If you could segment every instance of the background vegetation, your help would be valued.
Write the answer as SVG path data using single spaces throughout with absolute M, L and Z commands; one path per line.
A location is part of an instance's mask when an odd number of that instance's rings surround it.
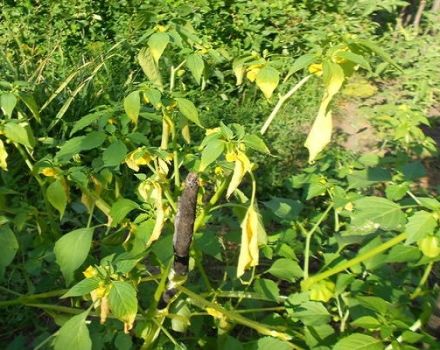
M 439 1 L 364 0 L 360 1 L 216 1 L 86 1 L 2 1 L 0 13 L 0 309 L 0 347 L 7 349 L 35 348 L 120 349 L 150 348 L 287 349 L 401 349 L 438 348 L 431 316 L 438 291 L 440 248 L 437 151 L 440 84 Z M 157 306 L 157 295 L 163 291 L 172 254 L 172 234 L 177 202 L 185 176 L 191 170 L 199 173 L 201 188 L 188 279 L 162 316 Z M 333 111 L 334 132 L 331 143 L 309 164 L 307 149 L 303 146 L 329 86 L 341 69 L 343 84 L 327 108 Z M 260 253 L 258 264 L 248 263 L 245 274 L 237 276 L 237 260 L 242 258 L 243 235 L 253 235 L 264 226 L 266 239 L 259 239 Z M 264 135 L 259 131 L 277 104 L 303 77 L 309 80 L 284 102 Z M 163 217 L 160 238 L 152 243 L 159 221 Z M 257 77 L 264 68 L 270 75 Z

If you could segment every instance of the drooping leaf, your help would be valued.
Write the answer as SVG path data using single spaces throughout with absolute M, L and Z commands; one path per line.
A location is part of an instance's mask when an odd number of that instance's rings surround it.
M 139 91 L 134 91 L 127 95 L 124 99 L 124 108 L 127 115 L 134 124 L 137 124 L 139 114 L 140 110 L 140 100 Z
M 0 168 L 4 170 L 5 171 L 7 171 L 7 164 L 6 160 L 8 156 L 8 154 L 4 145 L 3 141 L 0 138 Z
M 266 272 L 278 278 L 291 282 L 295 282 L 299 278 L 303 277 L 303 272 L 301 268 L 298 263 L 294 260 L 285 258 L 281 258 L 276 260 L 272 265 Z
M 7 94 L 2 94 L 0 97 L 0 106 L 3 112 L 6 116 L 11 117 L 14 109 L 17 103 L 17 99 L 15 95 L 11 93 L 5 93 Z
M 254 289 L 260 296 L 264 297 L 269 300 L 277 301 L 279 298 L 279 289 L 277 285 L 274 281 L 267 279 L 258 279 L 254 284 Z
M 102 116 L 102 112 L 95 112 L 89 114 L 82 117 L 77 121 L 75 123 L 70 133 L 70 136 L 83 129 L 90 125 L 96 121 Z
M 346 350 L 348 349 L 353 350 L 383 350 L 384 348 L 383 344 L 380 339 L 377 339 L 371 336 L 359 333 L 354 333 L 340 340 L 334 345 L 333 350 Z
M 296 59 L 291 68 L 290 68 L 288 73 L 286 79 L 292 75 L 300 70 L 305 68 L 309 66 L 315 62 L 317 57 L 313 54 L 305 54 Z
M 408 219 L 408 223 L 406 224 L 405 229 L 408 235 L 406 240 L 406 244 L 410 244 L 417 241 L 422 239 L 427 236 L 434 233 L 434 231 L 437 226 L 437 222 L 432 213 L 422 210 L 417 212 L 412 216 Z
M 255 207 L 252 203 L 248 209 L 244 218 L 241 224 L 242 231 L 240 253 L 237 268 L 237 277 L 241 277 L 248 268 L 258 265 L 259 259 L 259 245 L 266 244 L 266 233 L 262 224 L 260 216 Z
M 143 71 L 147 77 L 155 86 L 158 90 L 163 91 L 163 85 L 161 75 L 158 67 L 154 59 L 150 48 L 145 48 L 139 51 L 138 57 L 139 63 Z
M 65 209 L 67 204 L 67 197 L 65 189 L 63 183 L 58 179 L 57 179 L 49 185 L 46 191 L 46 195 L 49 202 L 59 213 L 61 219 L 64 214 Z
M 128 282 L 122 281 L 112 281 L 109 296 L 108 296 L 110 308 L 114 316 L 115 316 L 125 324 L 124 330 L 127 332 L 132 328 L 137 312 L 138 306 L 136 292 L 135 288 Z
M 195 53 L 190 55 L 186 58 L 186 65 L 190 71 L 196 81 L 200 86 L 201 83 L 201 79 L 203 74 L 204 68 L 204 62 L 202 58 L 199 54 Z
M 123 142 L 119 140 L 117 140 L 117 141 L 111 144 L 103 153 L 103 158 L 104 166 L 109 167 L 114 167 L 119 165 L 124 161 L 127 154 L 127 148 Z
M 329 61 L 323 61 L 323 78 L 325 86 L 325 92 L 319 108 L 318 114 L 313 124 L 305 143 L 305 147 L 309 149 L 309 162 L 314 161 L 317 156 L 331 140 L 332 128 L 332 121 L 331 112 L 327 111 L 329 104 L 335 95 L 340 89 L 344 80 L 344 73 L 342 69 L 339 65 Z
M 268 208 L 278 217 L 283 220 L 291 221 L 297 218 L 303 208 L 303 204 L 300 201 L 287 198 L 276 197 L 272 197 L 271 200 L 264 202 L 264 205 Z
M 209 142 L 203 150 L 201 156 L 201 160 L 199 168 L 199 171 L 204 171 L 208 166 L 219 158 L 223 152 L 225 148 L 225 142 L 221 140 L 217 139 L 214 139 L 210 142 Z
M 235 162 L 234 167 L 233 174 L 226 193 L 226 197 L 229 198 L 232 193 L 236 190 L 242 181 L 243 178 L 246 173 L 251 170 L 251 164 L 249 160 L 245 154 L 239 151 L 235 156 Z
M 119 198 L 112 206 L 110 211 L 110 215 L 112 219 L 112 226 L 114 227 L 118 225 L 126 216 L 128 213 L 135 209 L 139 208 L 139 205 L 135 202 L 129 199 L 123 198 Z
M 8 122 L 4 127 L 4 132 L 7 138 L 11 141 L 25 146 L 31 148 L 35 146 L 35 140 L 33 136 L 32 131 L 28 125 L 21 125 L 15 122 Z
M 163 32 L 159 32 L 152 34 L 148 41 L 148 45 L 151 51 L 151 53 L 156 63 L 157 64 L 169 42 L 170 38 L 168 34 Z
M 200 122 L 198 112 L 195 106 L 190 100 L 182 98 L 176 98 L 177 106 L 179 110 L 185 118 L 192 122 L 201 127 L 203 127 Z
M 258 74 L 256 76 L 256 83 L 257 85 L 263 93 L 266 98 L 270 98 L 275 90 L 279 83 L 279 73 L 276 69 L 266 65 L 266 66 L 259 70 Z
M 19 248 L 19 244 L 16 238 L 14 233 L 7 224 L 0 227 L 0 279 L 3 275 L 4 269 L 12 262 Z
M 99 287 L 100 279 L 96 277 L 92 277 L 90 278 L 86 278 L 83 280 L 79 282 L 72 287 L 63 295 L 59 298 L 64 298 L 80 296 L 88 294 L 95 289 Z
M 55 340 L 54 347 L 55 350 L 92 350 L 92 343 L 86 323 L 86 319 L 89 313 L 90 309 L 74 316 L 70 319 L 61 327 Z
M 265 143 L 261 138 L 256 135 L 245 135 L 245 136 L 242 140 L 244 144 L 250 148 L 255 150 L 259 152 L 269 154 L 270 152 L 269 148 L 267 147 Z
M 82 228 L 70 232 L 62 236 L 55 244 L 54 251 L 57 263 L 60 267 L 62 273 L 68 286 L 73 280 L 73 274 L 84 262 L 87 257 L 90 250 L 94 228 Z
M 365 69 L 370 70 L 371 70 L 371 68 L 368 61 L 362 56 L 358 54 L 356 54 L 350 51 L 344 51 L 341 50 L 337 51 L 336 56 L 352 62 L 359 65 L 360 66 Z

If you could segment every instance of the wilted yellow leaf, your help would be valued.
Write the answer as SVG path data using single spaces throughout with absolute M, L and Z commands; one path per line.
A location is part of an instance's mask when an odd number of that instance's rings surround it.
M 100 313 L 100 323 L 103 324 L 104 324 L 106 320 L 109 313 L 109 307 L 108 298 L 109 297 L 105 296 L 101 298 Z
M 60 172 L 60 170 L 56 168 L 51 167 L 48 167 L 44 168 L 39 172 L 45 176 L 49 177 L 53 177 L 59 174 Z
M 332 125 L 332 121 L 331 112 L 327 110 L 329 104 L 334 96 L 340 89 L 344 80 L 344 74 L 342 69 L 339 65 L 332 62 L 324 62 L 324 72 L 323 77 L 326 89 L 325 90 L 324 95 L 319 108 L 318 114 L 313 124 L 304 146 L 309 149 L 309 162 L 314 161 L 316 157 L 325 147 L 331 141 Z
M 141 165 L 145 165 L 149 164 L 152 160 L 152 158 L 145 149 L 141 148 L 139 148 L 131 152 L 126 156 L 125 161 L 128 167 L 135 171 L 139 171 Z
M 238 151 L 236 154 L 233 175 L 227 190 L 226 197 L 229 198 L 231 194 L 235 191 L 240 184 L 244 176 L 247 172 L 251 170 L 251 163 L 247 157 L 243 152 Z M 228 154 L 227 157 L 228 160 Z
M 322 64 L 311 64 L 308 68 L 309 73 L 314 74 L 318 76 L 321 76 L 322 74 Z
M 253 203 L 251 204 L 247 211 L 243 221 L 241 225 L 242 231 L 240 254 L 239 256 L 237 270 L 237 277 L 241 277 L 248 268 L 258 265 L 259 257 L 259 245 L 266 244 L 266 233 L 260 219 L 260 217 Z
M 158 239 L 162 231 L 164 225 L 165 219 L 165 211 L 163 206 L 162 189 L 158 183 L 154 182 L 153 185 L 154 188 L 151 194 L 155 201 L 156 213 L 156 219 L 153 231 L 147 243 L 147 247 L 151 245 L 151 243 Z
M 7 164 L 6 160 L 8 155 L 3 143 L 1 139 L 0 141 L 0 168 L 1 168 L 6 171 L 7 171 Z
M 249 81 L 254 82 L 256 79 L 256 77 L 260 70 L 260 68 L 252 68 L 247 71 L 246 76 Z
M 83 274 L 86 278 L 90 278 L 93 277 L 97 275 L 97 271 L 93 266 L 89 266 L 84 272 L 83 270 Z

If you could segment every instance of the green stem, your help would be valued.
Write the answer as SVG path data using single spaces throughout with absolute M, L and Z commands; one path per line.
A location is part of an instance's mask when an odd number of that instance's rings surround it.
M 356 265 L 373 257 L 394 246 L 403 241 L 407 238 L 407 234 L 408 233 L 404 232 L 384 243 L 352 259 L 330 269 L 326 271 L 304 280 L 301 284 L 303 290 L 307 290 L 314 284 L 320 281 L 339 273 Z
M 328 206 L 324 213 L 323 213 L 315 224 L 309 232 L 306 232 L 306 240 L 305 244 L 304 261 L 304 268 L 303 266 L 304 272 L 304 280 L 307 280 L 309 275 L 309 269 L 310 249 L 310 245 L 312 236 L 314 233 L 318 228 L 322 222 L 327 216 L 330 211 L 333 207 L 333 203 L 332 205 Z M 302 231 L 304 228 L 300 223 L 300 227 Z
M 432 262 L 430 262 L 426 267 L 423 274 L 421 279 L 417 287 L 414 291 L 410 296 L 411 301 L 412 300 L 419 296 L 421 292 L 423 287 L 427 280 L 430 274 L 434 263 Z
M 183 293 L 190 297 L 194 301 L 196 305 L 202 308 L 210 308 L 222 314 L 227 318 L 235 322 L 245 326 L 253 329 L 259 333 L 265 335 L 275 337 L 284 340 L 293 349 L 303 350 L 304 349 L 297 345 L 287 341 L 292 337 L 286 333 L 273 329 L 266 325 L 249 319 L 233 311 L 227 310 L 216 303 L 211 302 L 201 297 L 201 296 L 182 286 L 176 287 Z
M 67 289 L 61 289 L 63 290 L 58 290 L 41 293 L 37 294 L 29 295 L 23 295 L 20 297 L 16 299 L 3 301 L 0 301 L 0 307 L 10 306 L 11 305 L 26 304 L 30 303 L 35 300 L 49 298 L 57 296 L 60 296 L 64 294 L 69 290 Z
M 284 95 L 280 97 L 275 107 L 271 113 L 262 127 L 260 133 L 263 134 L 265 133 L 273 120 L 281 108 L 284 103 L 300 88 L 313 76 L 309 75 L 305 77 L 300 81 L 290 90 Z

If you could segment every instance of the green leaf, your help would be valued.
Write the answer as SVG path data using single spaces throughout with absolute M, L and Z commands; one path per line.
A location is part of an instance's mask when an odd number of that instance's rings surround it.
M 39 108 L 34 98 L 31 94 L 24 93 L 20 93 L 19 97 L 21 99 L 31 112 L 35 119 L 39 122 L 41 122 L 39 110 Z
M 358 189 L 367 187 L 379 182 L 382 182 L 391 180 L 391 175 L 389 171 L 385 169 L 381 168 L 369 168 L 362 170 L 354 170 L 351 174 L 347 175 L 347 179 L 349 184 L 349 189 Z
M 68 161 L 72 156 L 81 152 L 93 149 L 101 146 L 106 138 L 105 132 L 95 131 L 91 132 L 85 136 L 81 136 L 72 138 L 63 144 L 60 149 L 56 154 L 55 157 L 63 161 Z
M 177 301 L 179 302 L 173 304 L 171 312 L 174 316 L 171 321 L 172 329 L 176 332 L 185 333 L 190 325 L 191 311 L 188 306 L 186 301 L 182 300 Z
M 149 80 L 161 91 L 163 91 L 163 85 L 161 75 L 158 67 L 154 59 L 150 48 L 145 48 L 139 51 L 138 57 L 139 63 L 143 71 Z
M 46 195 L 49 202 L 59 213 L 60 215 L 60 220 L 64 214 L 67 203 L 67 197 L 65 189 L 61 181 L 57 179 L 49 185 L 46 191 Z
M 317 57 L 313 54 L 305 54 L 296 59 L 289 71 L 285 80 L 287 80 L 290 76 L 298 71 L 303 69 L 314 63 Z
M 157 32 L 159 33 L 155 33 L 149 38 L 148 43 L 149 48 L 150 46 L 151 53 L 156 63 L 158 63 L 159 60 L 170 40 L 170 38 L 168 34 L 163 32 Z
M 102 116 L 102 112 L 95 112 L 82 117 L 74 124 L 72 129 L 70 133 L 70 136 L 83 129 L 90 125 L 96 121 Z
M 359 65 L 363 68 L 368 70 L 372 70 L 371 69 L 369 62 L 362 56 L 358 54 L 356 54 L 350 51 L 338 51 L 335 55 L 338 57 L 345 59 Z
M 267 336 L 267 337 L 260 338 L 257 342 L 257 350 L 270 350 L 268 349 L 277 350 L 288 350 L 292 349 L 292 346 L 287 342 L 280 340 L 276 338 Z
M 334 345 L 333 350 L 348 350 L 346 349 L 355 350 L 383 350 L 384 348 L 383 343 L 378 339 L 371 337 L 371 336 L 358 333 L 354 333 L 340 340 Z
M 359 327 L 367 329 L 376 329 L 380 327 L 381 323 L 375 318 L 371 316 L 362 316 L 351 322 L 351 325 L 355 327 Z
M 420 257 L 420 252 L 418 248 L 413 246 L 399 245 L 395 245 L 389 252 L 387 256 L 386 261 L 388 263 L 397 263 L 410 262 L 418 260 Z
M 268 208 L 278 217 L 283 220 L 292 221 L 296 219 L 299 215 L 304 206 L 299 200 L 294 200 L 286 198 L 276 197 L 272 197 L 270 201 L 262 202 Z
M 275 261 L 272 265 L 266 272 L 278 278 L 291 282 L 295 282 L 299 278 L 303 277 L 303 272 L 301 268 L 297 262 L 291 259 L 282 258 Z
M 89 313 L 90 309 L 74 316 L 70 319 L 61 327 L 55 340 L 54 347 L 55 350 L 92 350 L 92 343 L 86 323 L 86 319 Z
M 32 131 L 28 125 L 22 126 L 15 122 L 8 122 L 4 128 L 4 132 L 7 138 L 11 141 L 25 146 L 31 148 L 35 146 L 35 140 L 33 136 Z
M 195 79 L 198 84 L 200 85 L 201 83 L 201 79 L 203 74 L 204 68 L 204 62 L 202 58 L 199 54 L 192 54 L 187 57 L 186 61 L 186 65 Z
M 406 194 L 409 189 L 409 184 L 407 183 L 403 183 L 399 184 L 391 184 L 387 185 L 385 192 L 387 198 L 393 201 L 397 201 L 403 198 Z
M 327 323 L 330 319 L 331 315 L 330 315 L 325 307 L 320 302 L 306 301 L 297 306 L 295 306 L 292 310 L 288 310 L 289 312 L 292 311 L 291 316 L 292 320 L 299 320 L 306 325 L 317 326 Z
M 83 264 L 87 257 L 90 250 L 94 228 L 82 228 L 70 232 L 61 237 L 55 244 L 54 251 L 56 258 L 56 262 L 59 265 L 68 286 L 73 280 L 73 273 Z
M 275 69 L 267 65 L 261 69 L 258 73 L 256 77 L 256 83 L 257 85 L 263 93 L 265 97 L 269 99 L 272 95 L 274 90 L 275 90 L 279 83 L 279 72 Z
M 0 168 L 4 170 L 5 171 L 7 171 L 7 162 L 6 160 L 8 156 L 8 154 L 4 144 L 2 140 L 0 138 Z
M 159 109 L 161 104 L 161 93 L 159 90 L 151 88 L 148 88 L 148 89 L 141 91 L 145 94 L 144 95 L 148 101 L 150 103 L 157 109 Z
M 0 97 L 0 106 L 3 112 L 6 116 L 11 117 L 14 109 L 17 103 L 17 99 L 15 95 L 11 93 L 5 93 L 7 94 L 2 94 Z
M 434 210 L 439 210 L 440 208 L 440 202 L 437 200 L 433 198 L 425 197 L 418 197 L 418 199 L 422 206 L 429 209 Z
M 110 215 L 112 218 L 112 226 L 114 227 L 118 225 L 126 216 L 128 213 L 135 209 L 139 209 L 139 205 L 133 201 L 128 199 L 123 198 L 119 198 L 115 203 L 114 202 L 110 211 Z
M 416 161 L 414 162 L 406 163 L 406 164 L 402 166 L 400 170 L 402 171 L 405 180 L 410 181 L 416 180 L 426 175 L 426 171 L 424 166 L 423 165 L 420 161 Z
M 268 154 L 271 152 L 270 151 L 263 140 L 259 137 L 256 135 L 245 135 L 243 139 L 242 140 L 245 145 L 259 152 Z
M 82 296 L 88 294 L 95 289 L 99 287 L 100 279 L 95 277 L 91 277 L 93 278 L 87 278 L 83 280 L 76 284 L 71 288 L 63 295 L 60 298 L 62 299 L 70 297 Z
M 275 301 L 279 299 L 279 289 L 277 285 L 274 281 L 267 279 L 258 279 L 254 284 L 254 290 L 260 295 L 268 299 L 269 300 L 273 300 Z
M 103 158 L 104 166 L 107 167 L 113 167 L 117 166 L 123 162 L 124 161 L 127 154 L 127 148 L 123 142 L 119 140 L 117 140 L 117 141 L 111 144 L 103 153 Z
M 354 202 L 355 210 L 351 217 L 351 223 L 349 227 L 349 231 L 359 235 L 372 233 L 378 229 L 387 230 L 402 230 L 406 220 L 405 215 L 401 210 L 399 205 L 384 198 L 372 196 L 370 197 L 364 197 Z
M 360 45 L 375 53 L 385 61 L 389 63 L 399 70 L 402 71 L 402 69 L 395 61 L 391 59 L 391 57 L 387 54 L 378 46 L 374 43 L 370 41 L 366 40 L 356 40 L 356 44 Z
M 182 98 L 176 98 L 177 107 L 184 117 L 190 121 L 201 127 L 203 127 L 200 122 L 198 112 L 195 106 L 190 100 Z
M 135 288 L 129 283 L 124 281 L 112 281 L 109 296 L 108 295 L 110 308 L 114 316 L 118 317 L 117 318 L 130 326 L 132 325 L 135 319 L 137 312 L 137 308 L 138 308 L 136 292 Z
M 432 213 L 431 213 L 422 210 L 417 212 L 412 216 L 408 219 L 408 223 L 406 225 L 405 230 L 407 233 L 406 245 L 420 240 L 428 235 L 433 234 L 435 229 L 437 226 L 437 222 Z
M 12 231 L 8 225 L 4 225 L 0 227 L 0 278 L 2 277 L 4 270 L 13 260 L 19 248 L 19 244 L 17 240 L 13 231 Z
M 203 150 L 201 156 L 201 160 L 199 168 L 199 171 L 204 171 L 208 166 L 219 158 L 223 152 L 225 148 L 225 142 L 221 140 L 214 138 L 206 146 Z
M 139 91 L 134 91 L 127 95 L 124 99 L 124 108 L 127 115 L 134 124 L 137 124 L 139 114 L 140 110 L 140 100 Z

